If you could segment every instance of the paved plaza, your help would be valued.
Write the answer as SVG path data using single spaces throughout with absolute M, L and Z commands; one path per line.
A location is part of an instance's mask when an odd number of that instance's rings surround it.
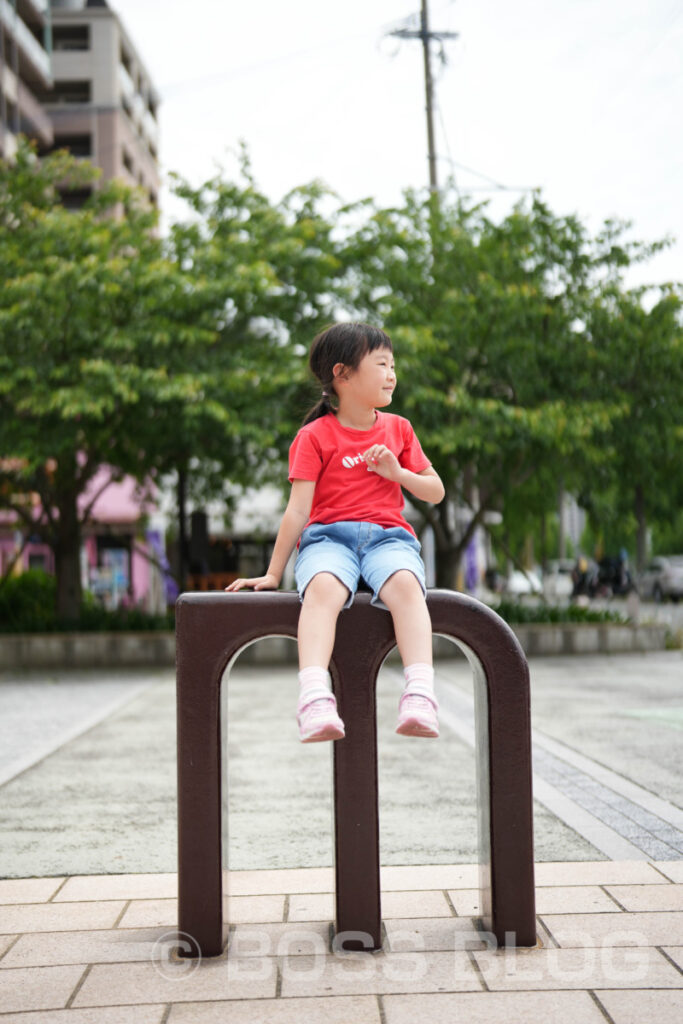
M 384 948 L 380 953 L 332 955 L 328 940 L 333 907 L 331 755 L 329 745 L 300 746 L 293 717 L 297 681 L 292 668 L 236 666 L 229 680 L 231 940 L 225 956 L 201 963 L 176 958 L 175 693 L 171 671 L 6 674 L 0 678 L 0 1024 L 148 1024 L 213 1021 L 408 1024 L 417 1021 L 513 1022 L 537 1018 L 574 1024 L 673 1024 L 683 1017 L 683 662 L 680 651 L 639 655 L 536 659 L 531 661 L 538 948 L 524 951 L 496 950 L 478 927 L 477 832 L 471 679 L 464 658 L 438 662 L 437 683 L 443 730 L 439 741 L 408 740 L 393 733 L 401 676 L 395 664 L 385 665 L 378 684 L 378 711 Z

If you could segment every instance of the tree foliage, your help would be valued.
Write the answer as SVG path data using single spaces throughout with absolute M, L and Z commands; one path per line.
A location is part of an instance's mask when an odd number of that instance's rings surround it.
M 350 241 L 359 270 L 358 304 L 363 315 L 384 322 L 396 340 L 400 367 L 408 385 L 398 390 L 397 402 L 417 424 L 424 443 L 447 488 L 447 499 L 440 507 L 420 509 L 435 531 L 439 584 L 452 586 L 458 562 L 474 531 L 492 511 L 531 525 L 556 504 L 559 481 L 576 488 L 587 475 L 611 459 L 611 424 L 625 414 L 622 392 L 596 389 L 591 373 L 591 338 L 584 323 L 589 312 L 601 308 L 602 289 L 617 278 L 627 250 L 616 244 L 620 233 L 613 227 L 594 240 L 576 217 L 556 217 L 538 195 L 519 204 L 497 224 L 488 217 L 486 206 L 408 194 L 401 208 L 375 210 Z
M 620 413 L 611 418 L 607 441 L 610 458 L 597 468 L 593 481 L 582 480 L 579 497 L 597 523 L 603 523 L 614 534 L 620 523 L 636 522 L 636 563 L 641 570 L 646 562 L 648 529 L 658 523 L 667 524 L 674 521 L 683 503 L 683 464 L 681 458 L 683 435 L 683 334 L 681 327 L 681 295 L 671 286 L 660 289 L 655 301 L 649 307 L 644 304 L 645 294 L 642 289 L 626 290 L 610 285 L 599 297 L 589 314 L 592 387 L 602 402 L 616 402 Z
M 257 187 L 244 153 L 236 180 L 227 179 L 223 171 L 196 187 L 177 177 L 174 191 L 186 202 L 187 217 L 172 226 L 168 243 L 169 255 L 177 265 L 206 283 L 215 335 L 193 370 L 205 373 L 206 395 L 230 411 L 231 429 L 207 434 L 202 419 L 189 418 L 179 406 L 175 428 L 167 437 L 165 469 L 173 472 L 178 483 L 181 555 L 188 547 L 183 528 L 185 499 L 189 495 L 202 500 L 220 495 L 229 506 L 236 485 L 253 487 L 273 479 L 282 481 L 282 459 L 305 405 L 306 376 L 303 356 L 313 335 L 334 315 L 334 298 L 340 288 L 343 272 L 332 236 L 334 220 L 324 215 L 321 206 L 335 202 L 330 193 L 317 183 L 293 191 L 277 203 L 271 202 Z
M 657 248 L 628 241 L 627 225 L 608 221 L 594 238 L 577 216 L 556 216 L 538 194 L 523 201 L 496 222 L 485 204 L 408 192 L 400 205 L 384 209 L 369 201 L 349 207 L 316 182 L 273 202 L 257 187 L 245 156 L 235 177 L 220 172 L 196 187 L 177 177 L 175 190 L 187 213 L 160 239 L 156 215 L 133 190 L 115 182 L 97 183 L 85 208 L 75 213 L 62 206 L 62 191 L 94 183 L 95 170 L 61 152 L 39 161 L 29 146 L 22 144 L 12 165 L 0 165 L 0 454 L 0 502 L 56 551 L 58 604 L 64 617 L 74 613 L 80 598 L 78 559 L 81 531 L 92 509 L 82 498 L 99 466 L 110 466 L 112 475 L 172 474 L 178 483 L 182 541 L 186 498 L 222 495 L 227 502 L 235 488 L 284 478 L 285 452 L 310 400 L 305 355 L 313 335 L 332 319 L 357 317 L 384 324 L 395 342 L 399 380 L 394 409 L 410 417 L 446 486 L 447 500 L 438 507 L 418 507 L 435 532 L 439 584 L 453 586 L 458 562 L 475 529 L 497 514 L 515 547 L 555 511 L 559 488 L 578 494 L 597 528 L 619 517 L 637 520 L 642 548 L 647 527 L 674 517 L 683 496 L 681 461 L 681 295 L 675 287 L 661 288 L 653 305 L 643 292 L 625 289 L 624 270 Z
M 222 422 L 230 416 L 229 408 L 215 408 L 206 402 L 201 380 L 192 370 L 193 357 L 214 339 L 213 326 L 203 313 L 202 282 L 165 257 L 156 230 L 156 214 L 133 189 L 112 181 L 97 187 L 81 211 L 68 211 L 62 204 L 62 192 L 95 181 L 97 172 L 62 151 L 39 161 L 28 144 L 22 144 L 13 163 L 0 166 L 0 271 L 4 284 L 0 297 L 0 451 L 5 456 L 0 469 L 0 502 L 17 515 L 28 533 L 37 534 L 54 549 L 57 571 L 57 606 L 62 619 L 78 616 L 81 594 L 79 554 L 81 532 L 92 511 L 94 499 L 84 504 L 83 497 L 99 466 L 110 466 L 112 480 L 127 472 L 141 479 L 157 465 L 156 443 L 168 424 L 167 412 L 179 402 L 197 408 L 201 417 Z

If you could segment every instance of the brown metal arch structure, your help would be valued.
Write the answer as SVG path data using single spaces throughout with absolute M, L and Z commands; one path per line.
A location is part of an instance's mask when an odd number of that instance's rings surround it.
M 179 877 L 179 930 L 192 938 L 201 956 L 216 956 L 222 952 L 228 928 L 227 800 L 223 800 L 221 780 L 226 763 L 227 687 L 220 688 L 224 672 L 247 645 L 266 636 L 296 637 L 300 605 L 297 594 L 286 592 L 190 593 L 181 595 L 176 608 Z M 453 639 L 467 655 L 474 674 L 481 908 L 483 925 L 503 945 L 530 946 L 536 945 L 533 846 L 530 705 L 528 664 L 513 631 L 489 607 L 465 595 L 445 590 L 430 590 L 427 599 L 434 633 Z M 381 945 L 381 922 L 375 689 L 378 670 L 396 643 L 390 614 L 370 605 L 370 595 L 361 592 L 339 618 L 330 672 L 346 732 L 345 739 L 334 744 L 334 780 L 336 880 L 336 944 L 345 948 L 378 949 Z

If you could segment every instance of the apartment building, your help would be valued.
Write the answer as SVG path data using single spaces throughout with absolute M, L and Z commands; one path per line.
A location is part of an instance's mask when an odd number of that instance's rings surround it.
M 46 0 L 0 0 L 0 158 L 9 159 L 15 152 L 17 135 L 21 133 L 37 140 L 42 147 L 51 147 L 53 139 L 52 122 L 37 97 L 51 87 L 51 60 L 50 7 Z
M 153 204 L 157 204 L 159 188 L 157 111 L 160 100 L 141 58 L 118 15 L 102 0 L 0 0 L 0 158 L 11 158 L 16 149 L 16 135 L 23 134 L 36 141 L 41 154 L 62 147 L 102 168 L 103 179 L 119 178 L 143 189 Z M 82 583 L 112 609 L 125 602 L 142 605 L 148 611 L 164 610 L 169 597 L 159 565 L 165 558 L 162 535 L 146 528 L 147 517 L 155 509 L 138 498 L 135 481 L 127 477 L 103 490 L 91 512 L 82 550 Z M 38 568 L 54 572 L 54 556 L 48 547 L 30 538 L 25 543 L 15 514 L 0 512 L 0 574 Z M 64 192 L 64 205 L 78 208 L 90 192 Z M 104 466 L 94 480 L 95 494 L 107 476 Z
M 51 0 L 52 69 L 53 87 L 41 94 L 40 99 L 52 125 L 53 140 L 49 148 L 67 148 L 76 156 L 86 157 L 102 170 L 105 179 L 118 178 L 143 188 L 152 203 L 157 204 L 159 189 L 158 147 L 158 118 L 159 96 L 139 54 L 119 17 L 104 0 Z M 72 193 L 66 198 L 70 205 L 78 205 L 85 197 Z

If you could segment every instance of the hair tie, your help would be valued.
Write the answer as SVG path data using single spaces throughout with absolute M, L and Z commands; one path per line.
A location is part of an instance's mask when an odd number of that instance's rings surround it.
M 322 393 L 322 397 L 325 398 L 329 397 L 329 393 L 327 391 L 323 390 Z

